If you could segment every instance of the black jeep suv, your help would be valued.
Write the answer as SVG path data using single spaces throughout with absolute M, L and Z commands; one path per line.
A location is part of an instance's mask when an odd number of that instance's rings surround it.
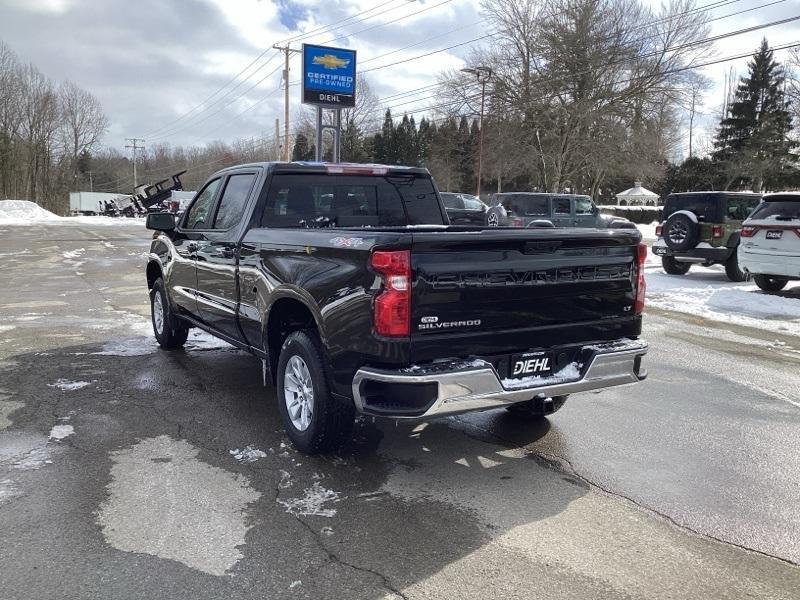
M 737 251 L 742 223 L 761 201 L 761 194 L 738 192 L 705 192 L 672 193 L 667 197 L 663 211 L 663 220 L 656 230 L 658 237 L 652 248 L 654 254 L 661 257 L 665 273 L 682 276 L 688 272 L 692 264 L 701 264 L 707 266 L 724 263 L 727 276 L 732 282 L 744 281 L 745 275 L 738 266 Z

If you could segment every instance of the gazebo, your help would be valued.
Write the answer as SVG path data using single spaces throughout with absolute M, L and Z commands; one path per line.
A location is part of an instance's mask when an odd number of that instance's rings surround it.
M 659 196 L 653 192 L 643 187 L 640 181 L 635 181 L 633 187 L 621 192 L 616 195 L 617 205 L 624 206 L 658 206 Z

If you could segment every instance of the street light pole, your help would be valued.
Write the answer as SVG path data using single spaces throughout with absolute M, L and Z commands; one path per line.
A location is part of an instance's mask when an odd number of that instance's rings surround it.
M 465 68 L 460 71 L 475 75 L 479 84 L 481 85 L 481 98 L 479 122 L 479 146 L 477 170 L 476 196 L 480 199 L 480 192 L 482 173 L 483 134 L 483 122 L 485 102 L 485 93 L 486 85 L 491 77 L 493 71 L 488 67 L 481 66 L 473 68 Z

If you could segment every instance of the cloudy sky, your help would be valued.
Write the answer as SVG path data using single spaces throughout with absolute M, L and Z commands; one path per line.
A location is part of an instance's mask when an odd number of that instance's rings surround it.
M 479 0 L 226 0 L 0 0 L 0 37 L 25 61 L 32 62 L 54 81 L 69 79 L 98 96 L 112 123 L 104 144 L 122 149 L 126 137 L 143 137 L 148 143 L 195 144 L 272 134 L 275 117 L 282 117 L 281 56 L 271 45 L 291 39 L 295 48 L 305 41 L 358 49 L 359 70 L 365 72 L 374 90 L 396 114 L 434 104 L 430 90 L 396 100 L 388 96 L 434 83 L 440 70 L 461 67 L 475 44 L 467 44 L 417 60 L 400 61 L 487 35 L 491 29 L 482 19 Z M 756 10 L 712 22 L 713 35 L 800 15 L 800 0 L 698 0 L 698 5 L 714 5 L 711 17 L 721 17 L 747 9 Z M 716 45 L 718 58 L 753 50 L 765 34 L 772 46 L 800 41 L 800 20 L 795 22 L 723 40 Z M 706 68 L 704 72 L 714 83 L 701 108 L 709 125 L 722 102 L 722 81 L 730 66 L 742 73 L 745 59 Z M 293 114 L 298 115 L 300 90 L 298 86 L 290 88 Z M 292 58 L 292 80 L 298 79 L 300 67 L 299 57 Z M 702 130 L 694 143 L 702 145 Z M 659 0 L 643 0 L 655 6 Z

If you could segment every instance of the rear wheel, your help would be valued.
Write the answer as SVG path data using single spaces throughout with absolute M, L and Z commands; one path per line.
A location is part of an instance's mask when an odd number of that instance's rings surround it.
M 352 403 L 341 402 L 330 396 L 319 337 L 313 329 L 292 332 L 286 339 L 282 346 L 278 364 L 276 393 L 279 411 L 287 434 L 296 448 L 307 454 L 315 454 L 334 450 L 349 438 L 354 420 L 354 408 Z
M 541 419 L 558 411 L 566 402 L 568 395 L 556 396 L 550 398 L 535 398 L 531 400 L 510 405 L 506 407 L 509 412 L 517 416 L 528 419 Z
M 742 282 L 746 280 L 746 274 L 740 269 L 738 261 L 738 253 L 735 248 L 731 256 L 725 263 L 725 271 L 729 280 L 733 282 Z
M 674 275 L 685 275 L 690 269 L 691 263 L 678 261 L 672 256 L 662 256 L 662 267 L 667 274 Z
M 762 290 L 768 292 L 774 292 L 782 290 L 788 284 L 788 279 L 780 278 L 767 275 L 754 275 L 754 280 L 757 286 Z
M 155 337 L 161 347 L 165 349 L 175 349 L 183 346 L 187 340 L 189 331 L 189 324 L 172 313 L 166 294 L 164 281 L 159 277 L 154 283 L 150 293 L 151 301 L 151 318 Z

